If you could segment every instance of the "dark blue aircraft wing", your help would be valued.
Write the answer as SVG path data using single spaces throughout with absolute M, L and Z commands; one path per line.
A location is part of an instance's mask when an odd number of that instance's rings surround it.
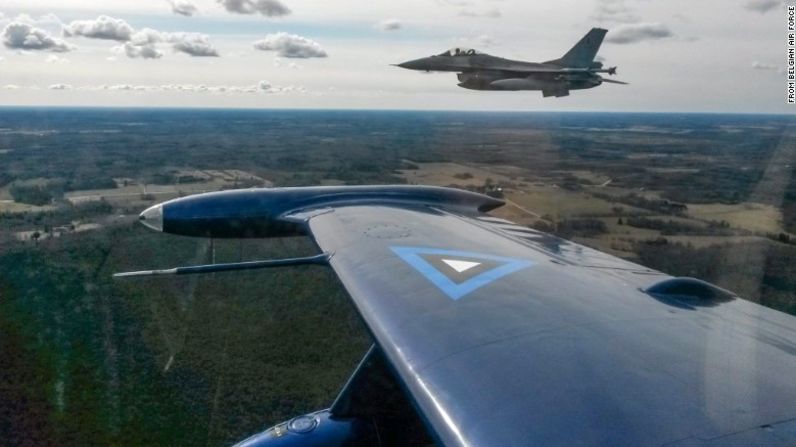
M 445 446 L 615 446 L 796 445 L 796 318 L 735 297 L 731 292 L 692 278 L 673 278 L 600 252 L 482 214 L 503 204 L 499 200 L 466 191 L 420 186 L 328 187 L 257 189 L 209 193 L 177 199 L 147 209 L 140 217 L 147 226 L 168 233 L 214 237 L 265 237 L 310 234 L 324 254 L 307 258 L 214 265 L 139 273 L 144 274 L 175 274 L 328 262 L 336 271 L 388 363 L 432 433 Z M 345 390 L 332 410 L 356 412 Z
M 444 207 L 372 204 L 330 207 L 308 219 L 309 229 L 322 250 L 332 254 L 330 262 L 411 399 L 439 440 L 446 446 L 595 445 L 796 445 L 796 318 L 737 298 L 723 290 L 695 280 L 677 279 L 569 242 L 490 217 L 468 216 L 446 211 Z

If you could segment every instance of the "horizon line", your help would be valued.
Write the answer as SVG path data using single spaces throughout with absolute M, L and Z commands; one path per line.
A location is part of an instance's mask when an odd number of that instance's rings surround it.
M 126 106 L 104 105 L 0 105 L 0 110 L 17 109 L 94 109 L 117 110 L 170 110 L 225 111 L 293 111 L 366 112 L 402 112 L 425 113 L 495 113 L 518 114 L 623 114 L 674 115 L 748 115 L 771 116 L 796 116 L 784 113 L 751 111 L 747 112 L 698 111 L 623 111 L 581 110 L 522 110 L 518 109 L 498 110 L 456 109 L 414 109 L 392 108 L 356 108 L 336 107 L 326 108 L 294 107 L 235 107 L 213 106 L 166 106 L 158 105 L 148 106 L 144 105 Z

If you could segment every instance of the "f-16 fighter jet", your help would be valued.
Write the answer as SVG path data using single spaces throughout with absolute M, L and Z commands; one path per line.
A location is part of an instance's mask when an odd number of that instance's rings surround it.
M 594 60 L 607 30 L 594 27 L 573 47 L 561 58 L 540 63 L 511 60 L 482 53 L 471 49 L 455 48 L 440 54 L 396 64 L 400 67 L 413 70 L 428 71 L 458 72 L 459 87 L 476 90 L 501 90 L 508 91 L 531 90 L 541 90 L 544 97 L 560 97 L 569 95 L 570 90 L 587 89 L 606 83 L 623 84 L 627 83 L 602 77 L 599 73 L 616 74 L 616 67 L 604 68 L 602 63 Z

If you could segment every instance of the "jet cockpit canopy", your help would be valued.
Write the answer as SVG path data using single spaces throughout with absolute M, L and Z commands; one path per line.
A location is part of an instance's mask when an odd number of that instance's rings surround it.
M 449 50 L 445 52 L 440 54 L 439 56 L 449 56 L 447 57 L 456 56 L 468 56 L 475 55 L 480 53 L 473 49 L 458 47 Z

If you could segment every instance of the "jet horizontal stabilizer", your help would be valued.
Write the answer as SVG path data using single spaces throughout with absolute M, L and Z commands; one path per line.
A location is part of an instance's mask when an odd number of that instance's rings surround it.
M 115 278 L 149 276 L 176 275 L 190 274 L 209 273 L 240 270 L 248 270 L 268 268 L 283 267 L 305 265 L 328 265 L 328 262 L 332 255 L 329 253 L 322 253 L 314 256 L 270 260 L 248 261 L 244 262 L 213 264 L 193 266 L 178 267 L 169 269 L 151 270 L 117 273 L 112 276 Z
M 610 79 L 605 78 L 601 78 L 601 81 L 605 83 L 609 83 L 625 85 L 629 85 L 629 83 L 621 81 Z

